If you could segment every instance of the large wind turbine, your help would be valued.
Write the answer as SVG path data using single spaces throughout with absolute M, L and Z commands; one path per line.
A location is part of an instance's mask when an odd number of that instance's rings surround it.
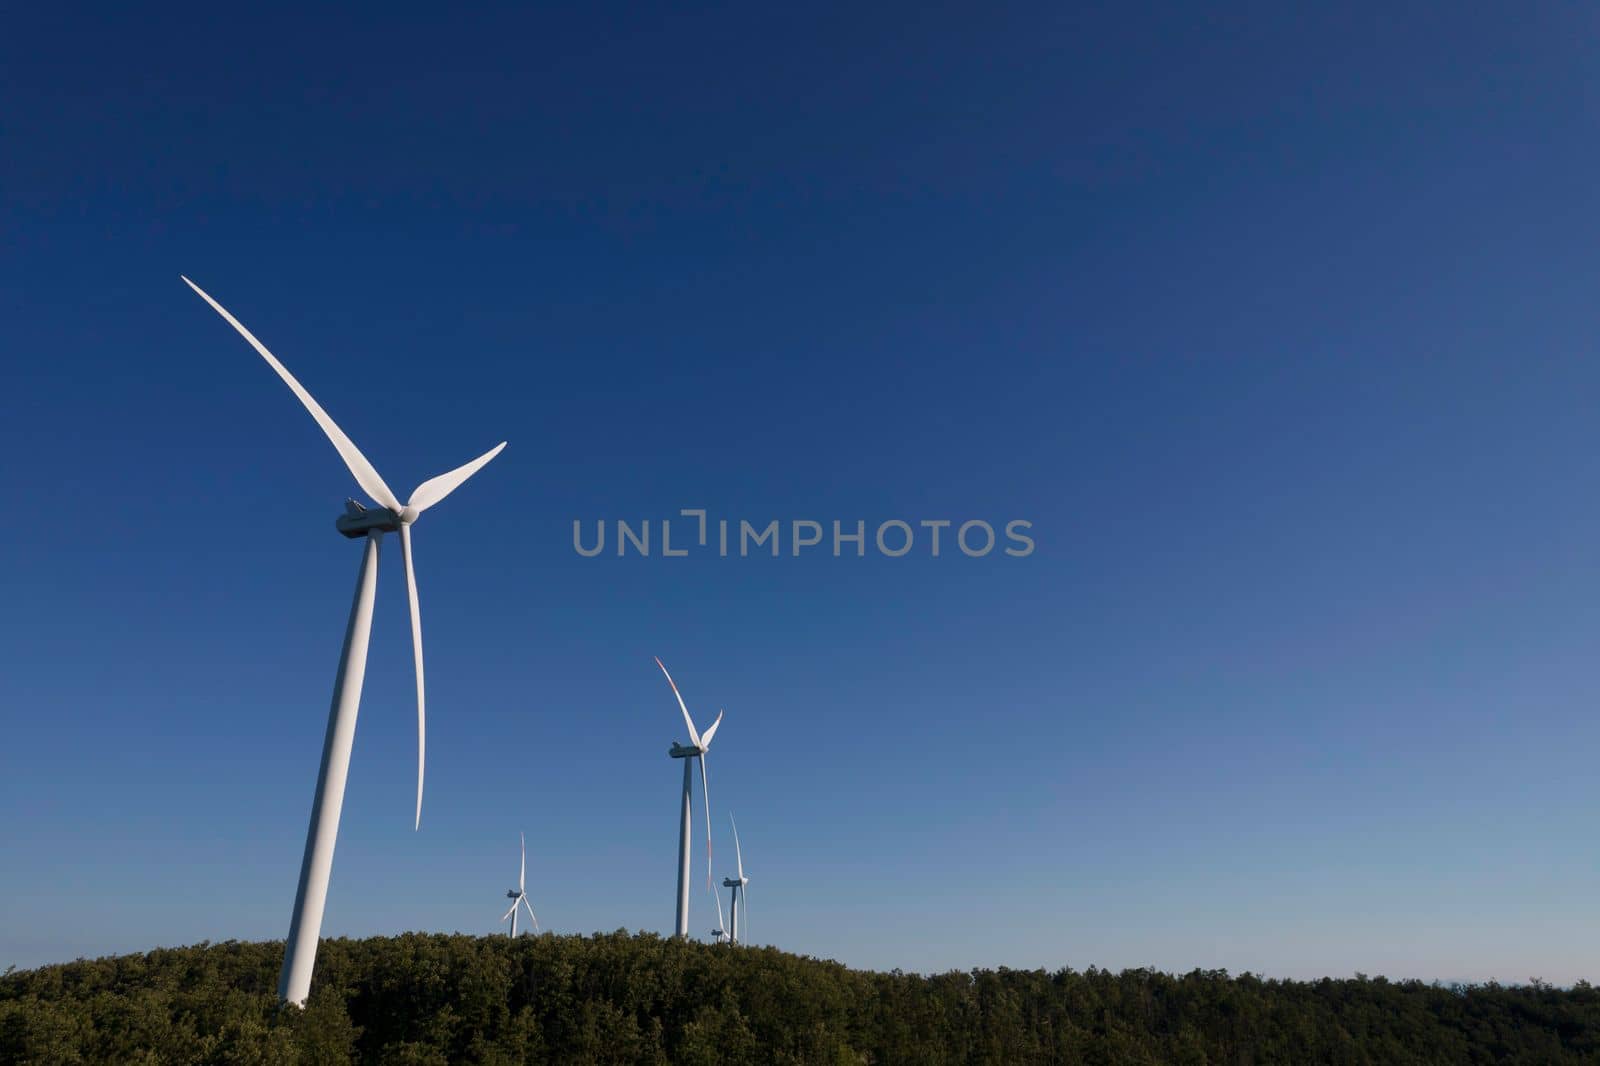
M 742 865 L 742 851 L 740 847 L 736 824 L 730 811 L 730 821 L 733 825 L 733 832 L 735 840 L 738 878 L 724 878 L 723 886 L 730 889 L 731 926 L 729 930 L 729 941 L 736 944 L 748 939 L 747 923 L 748 919 L 746 891 L 750 879 L 745 876 Z M 741 932 L 740 914 L 739 909 L 742 902 L 745 908 L 745 929 Z
M 677 889 L 675 934 L 680 938 L 688 936 L 689 884 L 691 863 L 690 854 L 692 826 L 691 802 L 692 776 L 689 760 L 696 759 L 700 765 L 707 829 L 707 884 L 710 888 L 711 839 L 708 782 L 705 755 L 724 714 L 721 710 L 710 728 L 702 735 L 697 732 L 682 697 L 665 666 L 657 657 L 656 662 L 669 682 L 682 712 L 691 742 L 687 747 L 674 742 L 669 752 L 670 757 L 684 760 L 680 829 L 679 872 Z
M 501 921 L 511 918 L 510 937 L 515 938 L 518 934 L 518 904 L 526 908 L 536 932 L 538 931 L 538 922 L 536 916 L 527 900 L 525 890 L 525 836 L 522 836 L 522 857 L 519 872 L 519 884 L 516 890 L 509 890 L 506 894 L 513 902 Z
M 183 280 L 254 348 L 298 398 L 331 441 L 358 484 L 380 506 L 370 509 L 350 499 L 335 526 L 346 538 L 366 540 L 336 681 L 278 992 L 281 1001 L 302 1005 L 308 995 L 325 903 L 364 676 L 376 586 L 376 567 L 382 535 L 397 531 L 405 564 L 416 677 L 418 736 L 418 778 L 414 829 L 420 827 L 425 749 L 424 673 L 419 603 L 412 559 L 410 527 L 420 514 L 446 497 L 506 447 L 504 442 L 462 467 L 423 482 L 403 506 L 367 459 L 290 372 L 236 318 L 185 276 Z

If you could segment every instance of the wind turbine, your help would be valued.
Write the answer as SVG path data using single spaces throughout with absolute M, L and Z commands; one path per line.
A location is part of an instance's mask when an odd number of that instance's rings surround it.
M 748 918 L 746 892 L 749 878 L 745 876 L 742 865 L 742 851 L 740 847 L 736 824 L 730 811 L 730 821 L 733 825 L 733 831 L 735 839 L 738 878 L 724 878 L 723 886 L 730 888 L 731 927 L 729 931 L 730 943 L 741 943 L 741 931 L 739 907 L 742 902 L 745 908 L 745 930 L 742 937 L 748 939 Z
M 689 760 L 696 759 L 700 765 L 707 830 L 707 887 L 711 886 L 711 839 L 708 784 L 705 755 L 724 714 L 721 710 L 710 728 L 702 735 L 697 732 L 685 704 L 669 672 L 657 657 L 656 662 L 669 682 L 682 712 L 691 742 L 688 746 L 674 743 L 669 751 L 670 757 L 684 760 L 680 829 L 679 870 L 676 905 L 677 909 L 675 932 L 679 938 L 688 936 L 689 885 L 691 861 L 690 852 L 692 829 L 691 799 L 692 775 Z
M 527 900 L 525 890 L 525 836 L 519 834 L 522 838 L 522 857 L 519 872 L 519 884 L 516 890 L 509 890 L 506 894 L 513 902 L 501 921 L 505 921 L 509 917 L 511 921 L 510 937 L 514 938 L 518 935 L 517 931 L 519 902 L 526 909 L 537 933 L 539 927 L 536 916 Z
M 398 532 L 405 566 L 415 665 L 419 746 L 415 828 L 420 828 L 425 742 L 424 673 L 419 603 L 412 559 L 410 526 L 422 512 L 441 501 L 505 448 L 505 441 L 471 462 L 420 484 L 403 506 L 371 464 L 292 374 L 234 316 L 186 277 L 182 279 L 256 350 L 302 403 L 327 436 L 362 489 L 380 506 L 370 509 L 350 499 L 335 526 L 346 538 L 366 540 L 338 670 L 278 992 L 281 1001 L 302 1006 L 308 994 L 324 909 L 365 670 L 376 586 L 376 566 L 383 534 Z
M 711 930 L 710 934 L 715 942 L 719 944 L 730 940 L 730 936 L 726 928 L 720 904 L 720 898 L 713 887 L 710 891 L 717 908 L 718 916 L 718 926 Z

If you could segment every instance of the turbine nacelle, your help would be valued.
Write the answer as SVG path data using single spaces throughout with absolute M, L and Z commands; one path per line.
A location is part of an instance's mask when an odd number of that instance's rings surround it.
M 398 532 L 406 521 L 388 508 L 367 508 L 352 499 L 346 501 L 346 510 L 336 521 L 336 527 L 341 534 L 352 539 L 360 539 L 375 531 L 383 533 Z
M 348 538 L 359 539 L 375 531 L 386 533 L 397 532 L 415 522 L 421 513 L 418 508 L 408 505 L 397 511 L 387 507 L 367 507 L 352 499 L 347 499 L 345 512 L 336 521 L 337 530 Z

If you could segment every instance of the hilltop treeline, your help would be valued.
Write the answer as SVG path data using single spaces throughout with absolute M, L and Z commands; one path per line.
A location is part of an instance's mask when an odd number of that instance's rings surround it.
M 313 993 L 304 1010 L 276 1008 L 274 994 L 282 943 L 223 943 L 52 966 L 0 976 L 0 1063 L 514 1064 L 647 1063 L 761 1064 L 1084 1063 L 1220 1064 L 1579 1062 L 1600 1060 L 1600 993 L 1585 984 L 1564 991 L 1546 985 L 1449 987 L 1366 978 L 1294 982 L 1198 971 L 1178 977 L 1152 971 L 980 971 L 932 976 L 863 972 L 770 949 L 732 948 L 621 933 L 591 937 L 482 938 L 436 935 L 325 941 L 320 947 Z

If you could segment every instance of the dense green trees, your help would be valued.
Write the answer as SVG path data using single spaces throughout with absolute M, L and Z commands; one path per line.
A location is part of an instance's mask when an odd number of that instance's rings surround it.
M 237 1064 L 450 1063 L 918 1064 L 923 1063 L 1374 1064 L 1600 1061 L 1600 994 L 1585 984 L 1564 991 L 1545 985 L 1452 988 L 1370 979 L 1282 982 L 1201 970 L 1177 977 L 1152 971 L 981 971 L 934 976 L 869 973 L 769 949 L 733 948 L 619 934 L 591 937 L 480 938 L 431 935 L 323 942 L 312 996 L 303 1010 L 277 1010 L 273 993 L 283 950 L 281 943 L 229 943 L 65 964 L 0 976 L 0 1063 Z

